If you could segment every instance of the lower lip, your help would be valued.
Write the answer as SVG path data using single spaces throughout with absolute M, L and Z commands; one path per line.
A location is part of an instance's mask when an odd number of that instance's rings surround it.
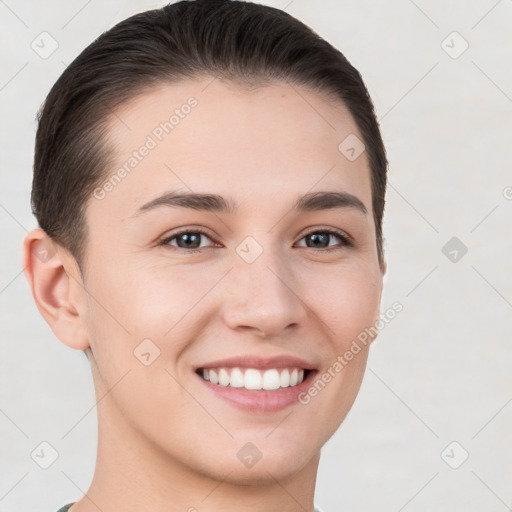
M 280 388 L 277 390 L 248 390 L 244 388 L 238 388 L 213 384 L 196 374 L 202 383 L 212 392 L 218 397 L 239 408 L 248 411 L 256 413 L 269 413 L 279 411 L 294 404 L 299 402 L 298 396 L 309 388 L 316 372 L 312 369 L 302 383 L 292 387 Z

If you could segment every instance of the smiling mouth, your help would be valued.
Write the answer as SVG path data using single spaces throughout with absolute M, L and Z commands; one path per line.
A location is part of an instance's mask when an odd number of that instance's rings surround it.
M 297 367 L 279 368 L 272 368 L 261 370 L 253 368 L 225 367 L 218 368 L 200 368 L 196 370 L 196 373 L 205 380 L 217 385 L 225 387 L 241 388 L 248 390 L 257 390 L 274 391 L 285 388 L 297 386 L 303 382 L 310 372 L 310 370 Z

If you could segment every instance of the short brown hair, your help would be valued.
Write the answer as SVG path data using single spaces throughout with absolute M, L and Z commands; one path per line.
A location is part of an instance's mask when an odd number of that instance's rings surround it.
M 339 51 L 298 20 L 278 9 L 244 1 L 226 0 L 196 0 L 173 3 L 162 8 L 141 13 L 124 20 L 98 37 L 69 65 L 51 89 L 39 113 L 35 149 L 33 184 L 31 199 L 32 210 L 41 228 L 60 245 L 73 255 L 82 273 L 87 237 L 85 210 L 88 199 L 107 173 L 112 152 L 107 143 L 107 123 L 116 107 L 155 85 L 208 74 L 235 81 L 268 83 L 278 80 L 305 86 L 339 99 L 349 110 L 363 138 L 370 166 L 372 189 L 372 201 L 379 263 L 383 264 L 382 224 L 387 178 L 387 159 L 373 105 L 360 74 Z

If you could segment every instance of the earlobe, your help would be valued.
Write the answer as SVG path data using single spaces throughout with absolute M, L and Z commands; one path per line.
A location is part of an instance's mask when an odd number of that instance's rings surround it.
M 74 280 L 81 280 L 80 276 L 69 275 L 72 271 L 69 264 L 65 259 L 64 249 L 51 240 L 42 229 L 38 228 L 28 232 L 23 241 L 23 265 L 24 273 L 30 287 L 36 306 L 58 339 L 71 348 L 83 350 L 90 346 L 85 332 L 83 313 L 81 314 L 77 298 L 81 294 L 71 293 L 81 286 Z

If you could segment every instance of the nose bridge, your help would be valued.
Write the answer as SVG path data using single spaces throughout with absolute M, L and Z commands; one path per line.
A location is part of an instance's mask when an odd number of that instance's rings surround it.
M 300 324 L 305 317 L 305 307 L 296 290 L 297 286 L 296 280 L 287 263 L 285 255 L 270 247 L 264 247 L 251 237 L 247 237 L 237 248 L 230 280 L 231 285 L 225 302 L 224 313 L 226 323 L 232 328 L 252 328 L 267 336 L 275 336 L 282 330 L 291 325 Z

